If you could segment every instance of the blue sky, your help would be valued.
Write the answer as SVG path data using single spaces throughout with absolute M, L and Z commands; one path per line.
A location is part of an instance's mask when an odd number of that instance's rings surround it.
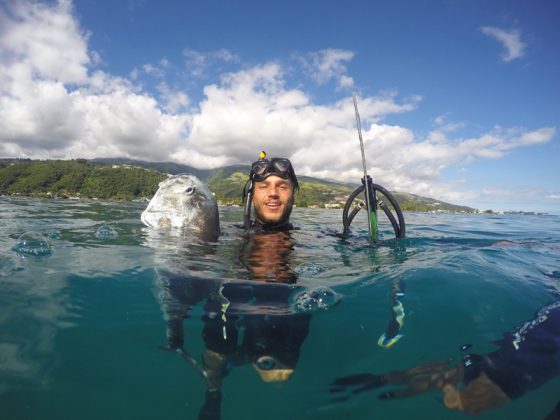
M 175 161 L 202 168 L 254 161 L 260 149 L 292 159 L 298 174 L 356 182 L 361 178 L 361 159 L 353 114 L 352 91 L 358 95 L 369 170 L 376 181 L 390 189 L 409 192 L 482 209 L 560 211 L 559 129 L 560 57 L 559 2 L 551 0 L 519 1 L 256 1 L 85 1 L 35 2 L 0 0 L 0 156 L 41 158 L 126 157 L 156 161 Z

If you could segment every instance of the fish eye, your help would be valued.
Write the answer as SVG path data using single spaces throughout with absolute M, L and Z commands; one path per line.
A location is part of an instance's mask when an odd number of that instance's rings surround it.
M 195 187 L 190 186 L 186 188 L 185 192 L 187 195 L 191 195 L 195 193 L 196 189 Z
M 269 370 L 273 369 L 276 365 L 276 361 L 274 357 L 268 356 L 260 356 L 256 362 L 257 367 L 262 370 Z

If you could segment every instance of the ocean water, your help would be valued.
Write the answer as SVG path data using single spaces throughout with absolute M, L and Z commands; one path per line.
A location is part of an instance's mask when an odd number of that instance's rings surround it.
M 407 386 L 383 386 L 358 393 L 330 392 L 334 379 L 360 373 L 382 374 L 391 371 L 404 371 L 443 360 L 456 367 L 467 355 L 492 353 L 501 346 L 495 342 L 532 319 L 538 310 L 560 299 L 560 233 L 558 216 L 406 214 L 407 238 L 398 242 L 391 238 L 388 223 L 382 222 L 382 241 L 368 244 L 366 227 L 357 221 L 352 236 L 344 240 L 335 233 L 342 231 L 341 210 L 295 209 L 291 220 L 300 228 L 288 238 L 248 238 L 234 224 L 242 220 L 241 208 L 219 208 L 223 233 L 215 245 L 153 232 L 142 225 L 139 216 L 146 204 L 134 203 L 0 198 L 0 419 L 195 419 L 204 412 L 207 418 L 217 418 L 218 403 L 203 409 L 208 381 L 201 375 L 204 354 L 227 354 L 221 367 L 221 419 L 428 419 L 465 418 L 465 413 L 445 408 L 442 389 L 429 389 L 414 396 L 384 400 L 377 397 L 382 393 Z M 560 378 L 554 377 L 522 396 L 477 416 L 486 419 L 543 419 L 560 400 Z M 255 357 L 265 347 L 294 372 L 283 382 L 265 382 L 255 368 Z M 399 340 L 387 349 L 377 343 L 396 313 L 391 309 L 397 302 L 404 315 Z M 184 332 L 184 354 L 165 350 L 170 322 Z M 549 347 L 537 346 L 536 359 L 550 357 Z M 422 379 L 412 374 L 407 381 L 410 386 L 422 385 Z M 438 373 L 433 364 L 427 374 Z

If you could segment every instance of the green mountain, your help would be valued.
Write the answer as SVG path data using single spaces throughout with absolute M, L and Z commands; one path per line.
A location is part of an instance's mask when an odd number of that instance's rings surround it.
M 83 159 L 68 161 L 32 161 L 12 162 L 0 161 L 0 195 L 13 195 L 59 197 L 66 197 L 75 196 L 87 198 L 129 200 L 144 197 L 151 197 L 157 189 L 159 182 L 166 179 L 166 175 L 149 169 L 121 166 L 116 167 L 95 165 Z
M 392 193 L 403 211 L 411 211 L 430 212 L 432 211 L 439 212 L 437 211 L 459 213 L 470 213 L 477 212 L 477 210 L 470 207 L 457 205 L 430 198 L 420 196 L 412 194 L 399 192 Z
M 206 181 L 212 174 L 215 170 L 202 170 L 186 165 L 169 162 L 151 162 L 122 158 L 98 158 L 88 161 L 95 165 L 126 165 L 134 167 L 150 169 L 156 171 L 167 174 L 191 173 L 203 181 Z
M 237 165 L 210 170 L 201 170 L 184 165 L 166 162 L 148 162 L 126 159 L 97 159 L 89 161 L 84 159 L 65 161 L 39 161 L 12 159 L 0 159 L 0 195 L 14 195 L 60 197 L 74 197 L 128 200 L 152 197 L 161 181 L 167 178 L 167 174 L 190 173 L 195 175 L 205 182 L 214 193 L 221 204 L 230 205 L 240 205 L 242 201 L 241 195 L 249 173 L 249 166 Z M 300 190 L 296 195 L 295 204 L 299 207 L 320 207 L 341 208 L 348 197 L 357 186 L 308 177 L 299 176 Z M 394 192 L 393 194 L 403 210 L 418 211 L 474 212 L 472 208 L 454 205 L 433 199 L 405 193 Z

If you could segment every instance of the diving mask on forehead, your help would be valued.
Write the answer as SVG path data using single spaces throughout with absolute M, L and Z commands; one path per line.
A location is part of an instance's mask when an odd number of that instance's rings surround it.
M 262 181 L 271 175 L 275 175 L 285 179 L 290 179 L 293 183 L 295 188 L 297 188 L 298 184 L 296 176 L 290 161 L 285 158 L 274 158 L 270 159 L 260 159 L 252 164 L 250 177 L 255 181 L 258 182 Z

